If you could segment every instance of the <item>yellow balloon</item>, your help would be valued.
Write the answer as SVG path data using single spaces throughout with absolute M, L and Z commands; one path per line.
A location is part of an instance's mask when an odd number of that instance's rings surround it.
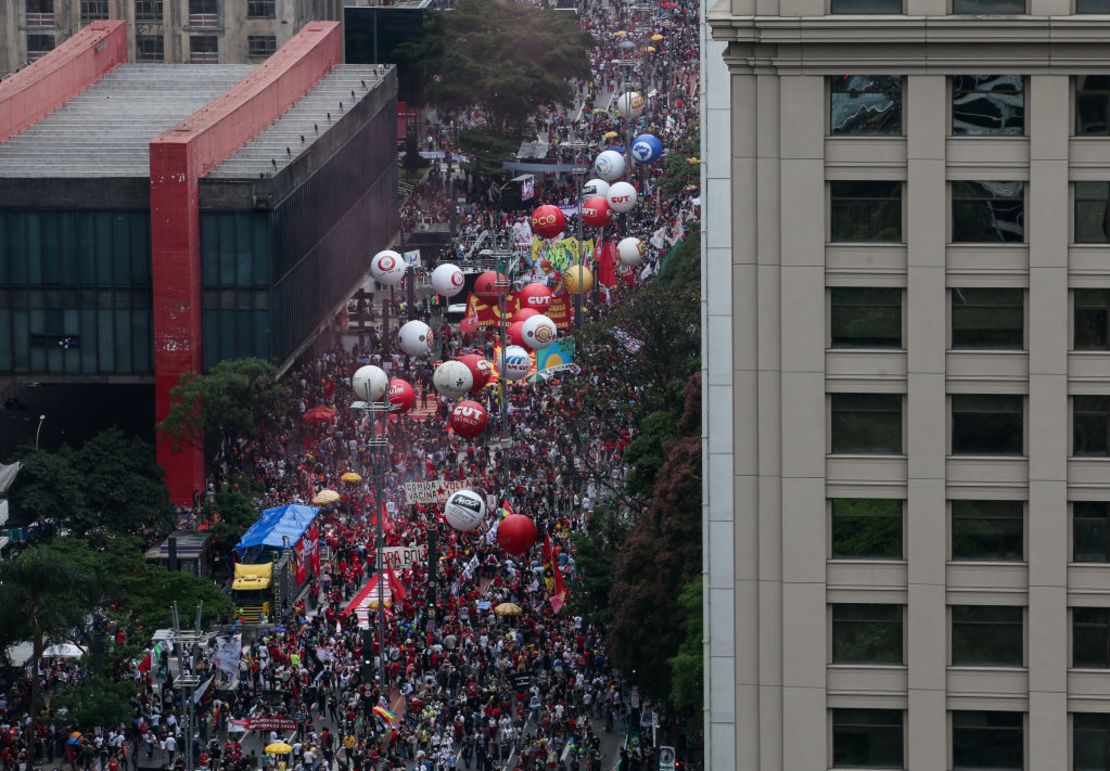
M 567 268 L 563 275 L 564 284 L 570 294 L 579 294 L 587 292 L 593 287 L 594 279 L 592 271 L 588 268 L 578 265 L 574 265 Z
M 661 41 L 664 39 L 662 34 L 656 33 L 657 34 L 653 34 L 650 38 L 652 41 L 657 42 Z
M 656 48 L 652 46 L 647 46 L 645 50 L 650 53 L 654 53 L 656 50 Z

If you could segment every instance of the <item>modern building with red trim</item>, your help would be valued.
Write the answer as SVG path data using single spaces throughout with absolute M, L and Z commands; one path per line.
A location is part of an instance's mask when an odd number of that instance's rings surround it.
M 311 22 L 260 66 L 128 64 L 125 22 L 94 22 L 50 53 L 0 84 L 0 381 L 153 384 L 156 421 L 167 415 L 171 390 L 183 372 L 207 370 L 223 359 L 258 355 L 286 369 L 330 323 L 367 274 L 368 255 L 393 243 L 399 230 L 396 197 L 396 77 L 392 67 L 342 64 L 343 41 L 339 23 Z M 160 437 L 157 450 L 174 501 L 185 502 L 204 486 L 204 458 L 198 450 L 173 448 Z

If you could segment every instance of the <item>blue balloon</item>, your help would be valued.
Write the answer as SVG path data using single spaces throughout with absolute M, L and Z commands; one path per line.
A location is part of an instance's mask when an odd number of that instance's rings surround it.
M 660 158 L 663 153 L 663 147 L 662 143 L 656 136 L 649 134 L 640 134 L 632 141 L 631 154 L 634 160 L 639 163 L 648 164 L 652 163 Z
M 607 150 L 611 150 L 619 154 L 624 155 L 625 151 L 623 146 L 619 145 L 612 145 L 606 148 Z

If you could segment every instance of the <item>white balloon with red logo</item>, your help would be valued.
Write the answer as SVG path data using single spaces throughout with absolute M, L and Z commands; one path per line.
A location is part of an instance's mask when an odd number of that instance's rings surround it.
M 435 291 L 440 295 L 450 298 L 460 293 L 464 289 L 465 278 L 462 270 L 456 265 L 449 263 L 439 264 L 433 271 L 430 280 Z
M 363 401 L 370 402 L 380 401 L 389 389 L 389 378 L 383 369 L 374 365 L 367 365 L 357 369 L 352 378 L 352 388 L 356 396 Z
M 518 345 L 512 345 L 507 347 L 501 358 L 499 370 L 508 381 L 518 381 L 526 377 L 531 369 L 532 361 L 528 350 Z
M 557 327 L 553 320 L 545 315 L 541 314 L 527 318 L 523 323 L 521 334 L 524 345 L 531 350 L 537 350 L 547 346 L 554 342 L 557 335 Z
M 640 239 L 633 237 L 626 237 L 619 242 L 617 246 L 617 253 L 621 263 L 626 266 L 634 266 L 642 262 L 643 258 L 644 245 Z
M 484 520 L 486 513 L 485 497 L 474 491 L 466 488 L 455 492 L 450 496 L 444 505 L 443 514 L 444 518 L 452 528 L 461 531 L 470 531 L 476 529 Z
M 627 213 L 633 209 L 637 201 L 637 189 L 631 184 L 624 181 L 619 181 L 612 184 L 608 192 L 607 199 L 612 209 L 619 213 Z
M 473 400 L 462 400 L 452 408 L 449 421 L 451 426 L 460 436 L 469 439 L 479 436 L 487 427 L 489 418 L 488 413 L 484 406 Z
M 402 325 L 399 331 L 399 341 L 401 349 L 410 356 L 422 356 L 430 353 L 434 342 L 434 334 L 431 328 L 425 322 L 418 320 L 411 320 Z
M 401 284 L 404 278 L 407 266 L 403 258 L 398 252 L 391 250 L 383 250 L 373 256 L 370 267 L 372 276 L 380 283 L 387 286 L 397 286 Z
M 415 392 L 412 385 L 405 380 L 398 378 L 394 378 L 389 381 L 389 400 L 392 406 L 392 410 L 402 414 L 407 412 L 415 405 Z
M 464 396 L 472 389 L 474 382 L 470 369 L 462 362 L 455 360 L 449 360 L 440 364 L 433 373 L 433 383 L 438 393 L 451 398 L 458 398 Z

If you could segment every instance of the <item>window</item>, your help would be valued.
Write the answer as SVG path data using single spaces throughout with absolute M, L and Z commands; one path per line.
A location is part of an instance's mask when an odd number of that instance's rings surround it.
M 1025 0 L 953 0 L 953 14 L 1022 14 L 1026 13 Z
M 833 709 L 832 713 L 833 731 L 833 766 L 839 768 L 854 768 L 899 769 L 904 768 L 904 749 L 903 712 L 898 710 L 868 709 Z
M 832 606 L 832 663 L 869 664 L 901 664 L 903 660 L 903 606 L 887 604 L 838 604 Z
M 834 559 L 901 559 L 903 555 L 903 504 L 902 500 L 880 499 L 832 499 L 831 504 L 831 554 Z
M 218 14 L 218 0 L 189 0 L 189 15 L 195 15 Z
M 951 290 L 952 310 L 952 349 L 998 349 L 1019 350 L 1024 347 L 1024 289 L 967 288 L 955 288 Z
M 80 0 L 80 21 L 82 25 L 94 20 L 109 19 L 108 6 L 108 0 Z
M 1110 502 L 1102 501 L 1077 501 L 1072 504 L 1073 530 L 1073 561 L 1078 562 L 1105 563 L 1110 562 Z
M 136 0 L 135 10 L 137 22 L 154 23 L 163 23 L 163 0 Z
M 1007 182 L 993 182 L 957 181 L 952 183 L 953 242 L 975 243 L 986 242 L 1024 242 L 1024 183 L 1019 181 Z
M 902 101 L 903 79 L 897 76 L 842 75 L 830 77 L 830 133 L 836 136 L 865 135 L 902 135 Z
M 1110 243 L 1110 182 L 1088 182 L 1080 181 L 1074 183 L 1074 243 Z
M 902 0 L 831 0 L 830 10 L 832 14 L 899 14 L 903 12 Z
M 952 666 L 982 666 L 1021 667 L 1024 659 L 1023 608 L 1018 606 L 955 605 L 951 607 L 952 617 Z
M 276 18 L 275 0 L 248 0 L 247 5 L 247 12 L 248 18 Z
M 55 43 L 55 36 L 52 34 L 27 34 L 27 58 L 32 61 L 53 50 Z
M 1110 714 L 1102 713 L 1073 713 L 1073 771 L 1104 771 L 1110 767 Z
M 164 62 L 164 40 L 163 36 L 159 35 L 148 36 L 144 35 L 136 35 L 136 48 L 137 60 L 140 62 Z
M 837 288 L 830 289 L 831 309 L 831 344 L 833 348 L 902 348 L 902 312 L 901 308 L 902 290 L 898 288 Z
M 1074 328 L 1074 349 L 1079 350 L 1110 350 L 1110 289 L 1075 289 L 1074 294 L 1075 317 Z
M 276 36 L 248 36 L 248 57 L 255 58 L 264 58 L 273 54 L 276 49 Z
M 29 14 L 37 13 L 50 14 L 52 15 L 54 11 L 54 5 L 53 0 L 26 0 L 25 10 Z
M 831 219 L 830 236 L 832 242 L 902 242 L 902 183 L 895 181 L 835 181 L 830 183 L 831 207 Z
M 965 769 L 989 769 L 993 771 L 1021 771 L 1024 767 L 1024 714 L 1019 712 L 952 711 L 952 746 L 954 771 L 961 771 Z
M 831 394 L 831 450 L 833 454 L 902 454 L 902 396 L 897 394 Z
M 1073 396 L 1073 455 L 1081 457 L 1110 457 L 1110 396 L 1094 395 Z
M 1110 0 L 1076 0 L 1076 14 L 1110 14 Z
M 952 455 L 1023 455 L 1023 397 L 999 395 L 952 395 Z
M 957 136 L 1021 136 L 1024 132 L 1024 77 L 1019 75 L 967 75 L 952 77 L 952 135 Z
M 1073 655 L 1072 666 L 1076 668 L 1110 669 L 1110 608 L 1092 607 L 1076 607 L 1072 609 Z
M 1024 504 L 1018 501 L 952 500 L 951 508 L 952 559 L 972 561 L 989 560 L 1020 561 L 1024 559 L 1023 538 Z
M 218 63 L 219 59 L 218 48 L 218 38 L 215 36 L 190 36 L 190 63 L 211 64 Z
M 1089 135 L 1103 136 L 1110 135 L 1110 75 L 1090 75 L 1075 77 L 1075 133 L 1080 136 Z

